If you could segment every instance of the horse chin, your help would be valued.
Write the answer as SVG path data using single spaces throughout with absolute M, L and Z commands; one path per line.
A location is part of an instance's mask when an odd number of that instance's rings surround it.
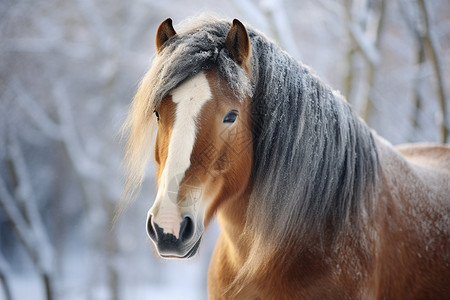
M 166 254 L 159 251 L 159 254 L 161 258 L 168 259 L 188 259 L 195 256 L 197 254 L 201 241 L 202 237 L 200 235 L 200 237 L 198 240 L 192 247 L 188 252 L 183 255 L 176 254 L 174 253 Z

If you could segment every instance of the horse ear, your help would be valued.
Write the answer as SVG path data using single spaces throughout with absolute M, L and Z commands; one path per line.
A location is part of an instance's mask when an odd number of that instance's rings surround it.
M 173 36 L 177 34 L 176 33 L 173 27 L 171 18 L 168 18 L 160 24 L 157 31 L 156 38 L 156 45 L 157 51 L 159 54 L 161 50 L 164 43 Z
M 238 20 L 234 19 L 232 25 L 227 34 L 225 42 L 227 48 L 230 53 L 231 58 L 237 63 L 241 66 L 246 63 L 249 57 L 250 51 L 250 46 L 249 37 L 247 31 L 242 23 Z

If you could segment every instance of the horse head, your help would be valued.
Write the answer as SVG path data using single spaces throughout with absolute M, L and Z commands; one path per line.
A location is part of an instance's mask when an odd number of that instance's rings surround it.
M 252 137 L 249 98 L 239 99 L 213 65 L 209 69 L 203 70 L 188 78 L 167 94 L 153 111 L 158 125 L 155 147 L 156 174 L 158 190 L 155 201 L 148 213 L 147 224 L 147 232 L 162 258 L 185 258 L 193 256 L 198 249 L 204 229 L 210 221 L 219 206 L 228 199 L 239 196 L 247 185 L 250 176 L 252 159 Z M 224 40 L 224 44 L 231 58 L 240 68 L 244 68 L 249 76 L 250 45 L 246 28 L 235 19 Z M 159 26 L 156 37 L 157 55 L 162 53 L 168 40 L 178 36 L 172 25 L 171 19 L 167 19 Z

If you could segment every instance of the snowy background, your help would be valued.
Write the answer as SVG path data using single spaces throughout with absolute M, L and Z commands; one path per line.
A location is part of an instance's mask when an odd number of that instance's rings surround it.
M 216 224 L 209 228 L 198 256 L 190 261 L 163 261 L 158 258 L 145 232 L 146 214 L 154 199 L 155 185 L 151 166 L 140 196 L 112 227 L 112 220 L 121 192 L 123 171 L 121 165 L 123 143 L 118 137 L 119 130 L 138 82 L 148 67 L 155 50 L 154 39 L 157 27 L 165 18 L 171 17 L 176 23 L 206 10 L 230 19 L 238 18 L 245 24 L 251 24 L 275 40 L 292 55 L 313 68 L 331 86 L 340 90 L 371 127 L 394 144 L 417 141 L 446 141 L 443 124 L 449 124 L 447 118 L 450 90 L 450 2 L 446 0 L 266 0 L 207 1 L 203 0 L 128 0 L 0 0 L 0 299 L 51 299 L 85 299 L 206 299 L 206 280 L 209 261 L 219 229 Z

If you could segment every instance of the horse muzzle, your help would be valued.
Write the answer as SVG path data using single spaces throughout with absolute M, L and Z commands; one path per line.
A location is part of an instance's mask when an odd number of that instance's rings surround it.
M 160 256 L 164 258 L 180 258 L 178 259 L 190 258 L 196 254 L 201 241 L 201 235 L 202 229 L 197 227 L 192 217 L 188 216 L 184 216 L 181 222 L 177 224 L 174 218 L 167 217 L 165 218 L 156 218 L 151 214 L 149 214 L 147 220 L 147 231 L 148 235 L 155 245 Z

